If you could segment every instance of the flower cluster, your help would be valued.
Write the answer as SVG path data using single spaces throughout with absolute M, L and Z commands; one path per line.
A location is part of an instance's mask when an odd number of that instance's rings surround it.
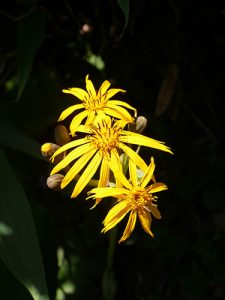
M 170 149 L 164 143 L 143 135 L 140 133 L 146 125 L 146 118 L 137 116 L 137 110 L 125 102 L 113 99 L 116 94 L 126 92 L 121 89 L 110 89 L 110 81 L 104 81 L 97 92 L 87 74 L 86 79 L 86 90 L 79 88 L 70 88 L 62 91 L 73 95 L 81 101 L 81 103 L 70 106 L 61 113 L 58 122 L 70 117 L 71 121 L 68 130 L 61 124 L 56 130 L 56 144 L 46 143 L 42 146 L 42 154 L 55 164 L 47 181 L 48 186 L 56 190 L 62 189 L 73 181 L 74 187 L 70 198 L 76 198 L 84 189 L 87 185 L 96 187 L 89 191 L 87 199 L 95 200 L 94 207 L 104 198 L 111 197 L 116 199 L 114 206 L 110 209 L 103 222 L 104 226 L 102 232 L 106 232 L 115 226 L 129 213 L 127 225 L 119 242 L 125 241 L 131 234 L 134 229 L 137 216 L 145 232 L 152 236 L 151 225 L 152 216 L 160 220 L 161 216 L 157 208 L 157 198 L 154 194 L 168 188 L 164 183 L 156 182 L 154 175 L 155 164 L 152 156 L 148 166 L 138 153 L 141 146 L 149 147 L 171 153 Z M 98 178 L 94 179 L 97 172 Z

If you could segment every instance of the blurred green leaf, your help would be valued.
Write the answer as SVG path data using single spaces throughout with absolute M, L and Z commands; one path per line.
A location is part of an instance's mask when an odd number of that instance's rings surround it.
M 1 299 L 7 300 L 18 299 L 27 300 L 31 300 L 33 299 L 29 292 L 27 290 L 13 275 L 6 267 L 0 259 L 0 272 L 1 292 Z
M 49 300 L 45 279 L 43 266 L 38 241 L 35 230 L 33 219 L 25 193 L 20 183 L 17 179 L 6 158 L 3 151 L 0 149 L 0 163 L 1 167 L 0 180 L 0 189 L 1 193 L 0 202 L 0 222 L 1 226 L 0 235 L 0 256 L 3 262 L 16 278 L 25 286 L 32 296 L 34 300 Z
M 16 150 L 29 155 L 36 158 L 41 159 L 42 159 L 42 157 L 40 151 L 40 145 L 34 140 L 8 123 L 2 119 L 0 117 L 0 144 L 4 146 L 4 147 L 8 147 L 12 149 Z
M 117 0 L 118 3 L 120 7 L 123 12 L 125 18 L 125 22 L 124 29 L 125 29 L 128 23 L 129 17 L 129 0 Z
M 23 91 L 29 78 L 35 56 L 44 38 L 45 27 L 46 23 L 46 14 L 40 9 L 35 9 L 25 18 L 20 21 L 18 27 L 18 32 L 17 36 L 18 40 L 18 75 L 19 83 L 17 100 L 20 98 Z

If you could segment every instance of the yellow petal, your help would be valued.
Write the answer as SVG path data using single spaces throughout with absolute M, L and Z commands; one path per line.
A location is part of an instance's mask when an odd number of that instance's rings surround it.
M 158 209 L 157 210 L 157 206 L 153 204 L 149 204 L 148 207 L 152 214 L 156 219 L 161 219 L 161 215 Z
M 106 118 L 107 116 L 106 115 L 102 109 L 98 109 L 97 112 L 98 117 L 97 115 L 98 120 L 97 118 L 96 121 L 98 124 L 99 120 L 107 119 Z
M 129 147 L 122 143 L 119 143 L 119 148 L 123 150 L 127 155 L 130 159 L 132 159 L 135 164 L 142 170 L 145 172 L 146 172 L 147 168 L 148 168 L 144 160 L 133 150 Z
M 102 230 L 102 232 L 106 232 L 118 224 L 126 215 L 129 211 L 130 210 L 127 199 L 118 203 L 111 209 L 110 210 L 107 215 L 103 222 L 104 226 L 104 227 Z
M 85 126 L 87 126 L 93 123 L 94 119 L 96 115 L 96 112 L 94 110 L 90 110 L 87 117 L 85 124 Z
M 134 229 L 136 223 L 137 215 L 136 211 L 131 211 L 126 227 L 123 233 L 123 235 L 119 241 L 119 243 L 123 242 L 124 241 L 130 236 Z
M 77 148 L 69 153 L 67 156 L 54 167 L 51 172 L 50 175 L 52 175 L 58 172 L 62 169 L 69 165 L 72 161 L 76 159 L 82 155 L 88 152 L 91 148 L 90 149 L 90 144 L 84 144 L 86 145 L 82 145 Z
M 150 190 L 149 189 L 150 193 L 154 193 L 159 192 L 165 190 L 167 190 L 168 189 L 166 185 L 164 183 L 159 182 L 152 184 Z
M 61 188 L 63 188 L 71 182 L 80 171 L 88 162 L 95 153 L 97 151 L 94 149 L 91 150 L 81 156 L 74 164 L 67 173 L 63 180 L 61 184 Z
M 99 180 L 98 187 L 103 187 L 108 185 L 109 177 L 109 166 L 107 160 L 103 158 L 100 170 L 100 176 Z
M 120 138 L 121 141 L 124 142 L 137 145 L 149 147 L 164 151 L 173 154 L 169 147 L 167 147 L 164 143 L 137 133 L 127 131 L 123 130 Z M 122 135 L 123 134 L 125 135 Z
M 77 197 L 77 195 L 81 193 L 81 192 L 95 174 L 100 164 L 102 159 L 102 155 L 99 153 L 101 152 L 97 152 L 89 164 L 86 168 L 77 182 L 75 187 L 71 196 L 71 198 L 73 198 Z
M 123 188 L 105 187 L 97 187 L 99 188 L 95 188 L 88 192 L 88 193 L 90 196 L 86 199 L 93 198 L 97 198 L 114 197 L 120 197 L 125 194 L 125 195 L 129 194 L 129 190 L 127 190 Z M 93 195 L 90 195 L 91 193 Z
M 90 130 L 89 126 L 83 125 L 82 124 L 78 126 L 77 131 L 78 132 L 80 132 L 90 134 L 92 133 L 91 128 Z
M 117 120 L 115 123 L 117 128 L 122 129 L 129 123 L 127 120 Z
M 52 159 L 53 162 L 54 160 L 54 158 L 58 155 L 74 147 L 90 142 L 86 139 L 88 138 L 81 138 L 83 139 L 79 139 L 68 143 L 58 149 L 53 155 L 51 159 Z
M 119 156 L 116 150 L 112 150 L 111 153 L 111 157 L 109 161 L 109 166 L 113 173 L 115 177 L 116 178 L 126 187 L 129 189 L 133 188 L 132 187 L 131 184 L 130 184 L 125 176 L 122 171 L 122 166 L 120 161 Z
M 84 90 L 80 88 L 68 88 L 70 89 L 65 89 L 61 90 L 65 93 L 68 93 L 73 95 L 77 97 L 78 98 L 83 101 L 87 98 L 89 98 L 89 97 L 88 93 Z
M 145 232 L 149 234 L 150 236 L 154 237 L 154 236 L 150 229 L 151 225 L 151 221 L 152 221 L 150 213 L 147 211 L 138 211 L 138 215 L 141 225 Z
M 74 117 L 70 125 L 70 130 L 73 136 L 75 135 L 75 131 L 76 132 L 78 127 L 86 116 L 88 115 L 88 111 L 85 110 Z
M 109 176 L 110 170 L 107 162 L 106 159 L 103 158 L 100 170 L 100 177 L 98 183 L 98 187 L 103 187 L 108 185 L 109 181 Z M 97 197 L 96 200 L 95 206 L 96 205 L 101 201 L 101 199 Z
M 97 97 L 101 97 L 104 96 L 104 95 L 110 86 L 112 84 L 107 80 L 105 80 L 102 84 L 98 92 Z
M 92 82 L 89 78 L 89 75 L 87 75 L 86 78 L 86 89 L 88 92 L 90 96 L 95 98 L 96 96 L 96 92 L 94 86 Z
M 134 187 L 137 186 L 137 168 L 135 163 L 130 159 L 129 162 L 129 173 L 131 181 Z
M 121 119 L 126 121 L 133 122 L 134 118 L 123 108 L 121 107 L 111 105 L 107 105 L 103 110 L 105 114 L 109 115 L 118 119 Z
M 63 111 L 58 119 L 58 121 L 62 121 L 63 120 L 76 110 L 83 108 L 84 108 L 84 105 L 82 104 L 77 104 L 72 106 L 71 106 L 66 109 Z
M 106 99 L 108 100 L 109 99 L 119 92 L 125 93 L 126 91 L 122 89 L 110 89 L 109 91 L 108 89 L 106 96 L 107 94 Z
M 155 168 L 155 166 L 153 157 L 151 157 L 151 162 L 147 170 L 142 178 L 140 182 L 140 186 L 143 187 L 145 187 L 152 178 Z
M 125 107 L 134 111 L 134 117 L 138 116 L 137 115 L 137 110 L 133 107 L 128 104 L 128 103 L 118 100 L 110 100 L 109 99 L 108 104 L 111 104 Z

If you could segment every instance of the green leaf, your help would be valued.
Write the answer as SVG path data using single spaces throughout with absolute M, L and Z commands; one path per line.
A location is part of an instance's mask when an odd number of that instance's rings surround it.
M 0 259 L 0 272 L 1 292 L 1 299 L 7 300 L 12 299 L 32 300 L 33 300 L 32 296 L 30 294 L 27 290 L 13 275 L 6 267 Z
M 125 29 L 128 23 L 129 19 L 129 12 L 130 8 L 129 4 L 129 0 L 117 0 L 118 3 L 120 7 L 123 12 L 125 18 L 125 22 L 124 29 Z
M 4 263 L 11 272 L 27 289 L 32 296 L 34 300 L 49 300 L 45 279 L 44 270 L 41 255 L 32 215 L 30 209 L 29 204 L 22 186 L 16 177 L 7 160 L 2 150 L 0 148 L 0 163 L 1 167 L 0 178 L 0 247 L 0 257 Z
M 17 101 L 21 96 L 28 80 L 33 64 L 34 59 L 37 52 L 44 38 L 45 29 L 46 21 L 46 15 L 43 10 L 37 8 L 32 11 L 28 16 L 20 21 L 18 25 L 18 32 L 17 36 L 18 40 L 18 75 L 19 83 Z
M 42 157 L 40 151 L 40 145 L 36 141 L 29 137 L 27 135 L 0 118 L 0 143 L 2 146 L 10 148 L 21 152 L 29 155 L 36 158 L 41 159 L 42 159 Z

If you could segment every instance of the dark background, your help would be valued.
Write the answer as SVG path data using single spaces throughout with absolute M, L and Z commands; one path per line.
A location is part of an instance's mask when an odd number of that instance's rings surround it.
M 91 203 L 84 201 L 86 191 L 77 199 L 69 199 L 69 191 L 55 192 L 47 188 L 45 182 L 51 168 L 47 162 L 35 159 L 1 144 L 27 194 L 35 222 L 45 267 L 45 272 L 51 299 L 55 299 L 56 290 L 66 299 L 128 299 L 153 300 L 170 299 L 213 300 L 225 299 L 225 266 L 224 253 L 225 249 L 224 146 L 225 26 L 225 3 L 221 1 L 168 1 L 148 0 L 130 1 L 130 13 L 127 27 L 124 28 L 125 17 L 117 1 L 110 0 L 84 1 L 39 1 L 34 5 L 34 1 L 10 1 L 0 1 L 1 40 L 0 53 L 1 62 L 0 99 L 1 117 L 40 143 L 54 142 L 54 130 L 60 112 L 69 105 L 75 103 L 73 97 L 61 93 L 62 89 L 70 86 L 85 88 L 85 75 L 89 74 L 97 89 L 105 79 L 110 80 L 113 88 L 122 88 L 128 91 L 122 98 L 138 109 L 138 114 L 148 118 L 147 136 L 164 141 L 172 148 L 174 156 L 144 148 L 141 153 L 148 162 L 150 155 L 154 155 L 156 162 L 156 178 L 168 184 L 169 190 L 159 194 L 159 208 L 162 214 L 162 221 L 153 220 L 152 230 L 156 238 L 150 239 L 138 224 L 130 239 L 121 245 L 116 245 L 112 277 L 104 279 L 107 258 L 108 236 L 100 234 L 102 221 L 109 207 L 102 204 L 90 211 Z M 46 16 L 46 25 L 40 47 L 33 61 L 29 79 L 18 100 L 17 96 L 19 81 L 17 73 L 17 65 L 21 55 L 18 43 L 32 49 L 32 27 L 28 28 L 31 40 L 19 40 L 18 27 L 33 7 Z M 21 293 L 21 299 L 27 299 L 22 286 L 5 269 L 7 281 Z M 118 227 L 120 237 L 125 226 L 123 222 Z M 104 63 L 104 68 L 99 67 L 99 56 Z M 83 24 L 88 24 L 88 33 L 84 29 Z M 64 257 L 63 262 L 59 262 L 60 253 Z M 9 291 L 7 299 L 16 299 L 11 296 Z

